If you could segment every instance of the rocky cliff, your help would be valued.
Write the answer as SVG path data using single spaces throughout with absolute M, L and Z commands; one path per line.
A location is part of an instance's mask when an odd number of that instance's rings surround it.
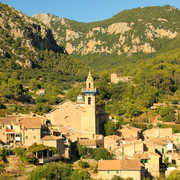
M 57 45 L 57 44 L 50 29 L 41 22 L 36 19 L 29 17 L 24 14 L 5 4 L 0 3 L 0 10 L 1 8 L 0 15 L 0 55 L 4 57 L 7 56 L 16 56 L 17 59 L 14 61 L 21 66 L 28 67 L 32 67 L 33 61 L 35 62 L 38 51 L 43 50 L 51 50 L 55 52 L 63 52 L 63 49 Z M 28 57 L 33 55 L 33 59 Z
M 180 11 L 176 8 L 168 5 L 161 7 L 151 7 L 139 8 L 131 10 L 127 10 L 120 13 L 116 15 L 111 18 L 104 21 L 95 22 L 91 23 L 83 23 L 70 20 L 63 18 L 62 19 L 54 15 L 50 14 L 37 14 L 32 17 L 36 18 L 48 26 L 52 30 L 55 39 L 60 46 L 64 46 L 66 50 L 69 54 L 77 54 L 84 55 L 97 53 L 100 54 L 113 54 L 120 55 L 125 53 L 129 55 L 140 52 L 145 53 L 153 53 L 162 49 L 161 44 L 168 41 L 169 43 L 173 40 L 179 38 L 180 28 Z

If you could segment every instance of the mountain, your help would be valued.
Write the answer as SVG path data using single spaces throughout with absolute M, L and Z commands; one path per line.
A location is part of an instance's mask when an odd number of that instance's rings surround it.
M 138 53 L 151 54 L 158 52 L 163 52 L 179 47 L 180 20 L 180 10 L 171 6 L 167 5 L 162 7 L 146 7 L 123 11 L 109 19 L 102 21 L 97 22 L 87 23 L 78 22 L 63 18 L 60 18 L 54 15 L 50 14 L 36 14 L 32 16 L 45 24 L 51 29 L 55 39 L 58 45 L 65 47 L 65 49 L 69 54 L 80 55 L 82 56 L 91 54 L 106 55 L 125 55 L 131 56 Z
M 49 28 L 41 22 L 34 18 L 28 16 L 3 3 L 0 3 L 0 72 L 4 72 L 9 79 L 11 77 L 20 80 L 23 84 L 28 85 L 29 81 L 32 79 L 40 80 L 42 89 L 47 84 L 53 84 L 59 87 L 62 82 L 70 82 L 84 79 L 87 72 L 82 64 L 76 62 L 66 54 L 63 47 L 58 45 L 50 28 Z M 0 80 L 2 75 L 0 74 Z M 70 85 L 66 85 L 67 87 Z
M 0 15 L 0 51 L 1 55 L 6 56 L 16 56 L 16 62 L 20 64 L 20 65 L 29 66 L 30 68 L 35 61 L 31 59 L 28 58 L 29 54 L 33 54 L 34 55 L 34 59 L 36 59 L 38 49 L 39 50 L 44 50 L 46 49 L 51 50 L 55 52 L 63 52 L 63 48 L 57 45 L 56 41 L 55 41 L 50 29 L 48 28 L 42 23 L 31 17 L 29 17 L 24 14 L 5 4 L 0 3 L 0 10 L 1 8 Z M 24 61 L 26 62 L 21 62 Z

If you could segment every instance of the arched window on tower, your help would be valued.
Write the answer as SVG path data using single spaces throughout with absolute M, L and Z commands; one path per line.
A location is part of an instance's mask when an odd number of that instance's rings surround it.
M 91 97 L 89 97 L 88 100 L 88 105 L 92 104 L 91 103 Z
M 89 88 L 91 88 L 91 84 L 89 82 Z

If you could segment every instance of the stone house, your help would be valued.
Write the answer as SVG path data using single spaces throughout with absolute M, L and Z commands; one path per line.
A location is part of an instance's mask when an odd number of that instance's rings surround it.
M 135 159 L 137 160 L 99 160 L 98 163 L 98 178 L 106 179 L 110 180 L 114 176 L 119 176 L 126 179 L 126 178 L 130 177 L 134 179 L 135 180 L 142 180 L 144 176 L 145 172 L 144 166 L 143 165 L 140 161 L 140 160 Z
M 116 131 L 117 135 L 125 138 L 133 138 L 137 140 L 141 138 L 142 131 L 143 130 L 138 128 L 132 127 L 126 127 L 128 128 L 119 129 Z
M 122 142 L 122 140 L 123 138 L 119 136 L 115 135 L 111 135 L 109 136 L 105 136 L 104 139 L 104 148 L 105 148 L 110 151 L 113 150 L 117 149 L 119 147 Z
M 136 153 L 136 158 L 141 160 L 141 163 L 143 163 L 147 172 L 148 172 L 152 175 L 151 176 L 157 177 L 155 176 L 159 176 L 160 170 L 160 158 L 161 156 L 159 154 L 150 152 L 143 152 L 145 153 L 137 154 Z
M 17 117 L 15 116 L 11 116 L 9 117 L 1 117 L 0 120 L 0 132 L 1 144 L 4 145 L 6 144 L 7 146 L 12 147 L 15 145 L 19 144 L 21 141 L 21 130 L 19 122 L 17 121 Z
M 42 124 L 39 118 L 22 118 L 24 119 L 20 119 L 19 121 L 21 125 L 21 130 L 22 142 L 21 140 L 22 145 L 26 146 L 30 146 L 35 143 L 38 144 L 42 143 L 41 142 L 41 128 Z
M 45 89 L 38 89 L 38 91 L 36 91 L 36 95 L 45 95 Z
M 120 158 L 125 157 L 127 156 L 131 158 L 134 157 L 134 154 L 143 153 L 145 151 L 145 147 L 143 142 L 141 142 L 137 141 L 137 142 L 128 143 L 124 144 L 126 143 L 120 145 L 113 153 L 114 153 L 117 159 L 122 159 Z
M 133 76 L 118 76 L 118 75 L 114 73 L 112 74 L 111 75 L 111 83 L 115 83 L 115 84 L 121 81 L 122 82 L 128 82 L 132 80 L 133 78 Z
M 45 136 L 41 139 L 41 143 L 45 145 L 50 147 L 54 147 L 58 148 L 60 155 L 63 155 L 64 157 L 65 151 L 65 147 L 64 142 L 65 144 L 65 138 L 60 136 Z
M 172 128 L 152 128 L 154 129 L 149 129 L 144 131 L 143 134 L 144 138 L 148 139 L 149 138 L 172 138 Z
M 174 144 L 180 148 L 180 133 L 174 133 L 172 136 L 173 142 Z

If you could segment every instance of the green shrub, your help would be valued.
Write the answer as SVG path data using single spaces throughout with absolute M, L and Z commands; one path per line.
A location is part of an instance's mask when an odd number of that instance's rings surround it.
M 5 167 L 4 163 L 0 162 L 0 174 L 5 172 Z
M 81 168 L 88 168 L 89 167 L 89 163 L 84 161 L 79 161 L 78 164 Z
M 179 104 L 179 100 L 178 100 L 175 99 L 171 101 L 173 105 L 174 104 Z

